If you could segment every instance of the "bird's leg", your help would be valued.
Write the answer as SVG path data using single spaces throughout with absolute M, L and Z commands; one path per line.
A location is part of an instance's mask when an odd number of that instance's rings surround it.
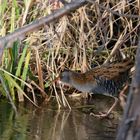
M 121 91 L 119 95 L 120 103 L 120 104 L 122 107 L 123 109 L 126 103 L 125 101 L 126 95 L 125 94 L 127 91 L 129 86 L 128 85 L 127 83 L 125 86 Z
M 90 101 L 92 98 L 92 94 L 94 93 L 88 93 L 87 96 L 88 101 Z
M 116 105 L 118 101 L 118 98 L 117 97 L 113 97 L 115 101 L 108 111 L 107 112 L 107 113 L 98 112 L 100 113 L 98 114 L 91 113 L 89 114 L 95 117 L 103 118 L 108 116 L 114 108 Z

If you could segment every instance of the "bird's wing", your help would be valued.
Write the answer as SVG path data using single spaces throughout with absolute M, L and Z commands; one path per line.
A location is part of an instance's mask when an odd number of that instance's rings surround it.
M 117 80 L 120 76 L 121 75 L 128 72 L 131 68 L 133 65 L 132 60 L 130 59 L 125 59 L 121 62 L 113 64 L 115 63 L 113 63 L 107 66 L 105 66 L 97 67 L 87 72 L 89 73 L 86 75 L 90 75 L 91 78 L 91 76 L 93 77 L 97 77 L 104 78 L 108 80 L 115 80 L 115 79 Z

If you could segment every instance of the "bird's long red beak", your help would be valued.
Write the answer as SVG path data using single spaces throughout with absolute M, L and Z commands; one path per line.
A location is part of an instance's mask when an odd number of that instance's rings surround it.
M 60 77 L 56 77 L 51 83 L 53 84 L 54 83 L 59 83 L 60 81 Z
M 64 87 L 70 87 L 69 84 L 68 84 L 61 82 L 60 77 L 56 77 L 51 83 L 51 84 L 55 83 L 59 85 L 60 84 Z

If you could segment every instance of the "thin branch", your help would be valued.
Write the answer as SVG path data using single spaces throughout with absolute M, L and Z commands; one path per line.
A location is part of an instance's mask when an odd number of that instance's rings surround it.
M 118 134 L 116 140 L 139 140 L 140 138 L 140 106 L 140 36 L 139 38 L 139 42 L 137 51 L 136 56 L 136 69 L 135 74 L 133 78 L 131 87 L 127 101 L 126 107 L 125 110 L 122 121 L 119 128 Z
M 85 4 L 86 4 L 86 0 L 77 0 L 77 1 L 69 3 L 70 4 L 66 4 L 63 8 L 57 10 L 51 14 L 47 16 L 32 22 L 32 23 L 29 24 L 24 26 L 19 29 L 18 29 L 14 32 L 9 34 L 4 37 L 1 37 L 0 40 L 0 48 L 11 48 L 12 46 L 13 45 L 8 45 L 10 41 L 10 44 L 15 41 L 19 39 L 24 38 L 24 37 L 27 33 L 32 31 L 44 25 L 44 24 L 48 24 L 53 21 L 67 14 L 73 10 L 75 10 Z

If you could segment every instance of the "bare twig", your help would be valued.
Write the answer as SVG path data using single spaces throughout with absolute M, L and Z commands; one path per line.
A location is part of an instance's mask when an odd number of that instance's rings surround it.
M 53 21 L 67 14 L 72 10 L 74 10 L 85 4 L 87 2 L 84 0 L 78 0 L 75 2 L 73 2 L 66 5 L 62 8 L 57 10 L 51 14 L 47 16 L 32 22 L 32 23 L 29 24 L 24 26 L 19 29 L 18 29 L 14 32 L 7 35 L 8 36 L 2 37 L 0 39 L 0 44 L 3 49 L 3 47 L 6 48 L 10 48 L 13 46 L 7 44 L 12 41 L 12 42 L 18 39 L 19 39 L 29 32 L 30 32 L 40 27 L 45 24 L 48 24 Z
M 140 106 L 140 37 L 139 39 L 139 43 L 136 56 L 136 69 L 135 74 L 133 78 L 132 84 L 128 98 L 125 110 L 122 121 L 120 125 L 120 127 L 118 132 L 117 139 L 115 140 L 139 140 L 140 138 Z

